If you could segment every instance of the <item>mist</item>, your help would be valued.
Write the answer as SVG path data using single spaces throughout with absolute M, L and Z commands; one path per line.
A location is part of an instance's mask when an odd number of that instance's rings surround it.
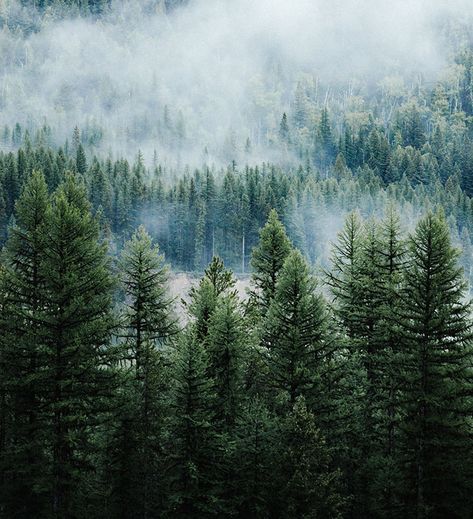
M 161 161 L 176 164 L 227 163 L 234 159 L 247 162 L 280 161 L 282 152 L 270 146 L 276 137 L 283 109 L 289 112 L 298 80 L 316 77 L 320 82 L 320 104 L 350 83 L 349 95 L 380 82 L 384 76 L 402 76 L 407 83 L 414 77 L 433 82 L 440 76 L 449 56 L 442 34 L 446 22 L 457 23 L 473 15 L 473 3 L 461 0 L 448 1 L 401 0 L 381 4 L 372 0 L 295 0 L 291 2 L 280 0 L 196 0 L 166 15 L 158 5 L 153 8 L 141 2 L 115 3 L 112 10 L 100 19 L 76 18 L 57 21 L 47 16 L 37 23 L 39 30 L 27 33 L 9 30 L 9 18 L 33 20 L 35 14 L 8 2 L 3 5 L 0 44 L 2 72 L 0 78 L 0 110 L 2 124 L 14 125 L 17 121 L 32 131 L 46 123 L 52 127 L 54 144 L 62 144 L 76 125 L 88 136 L 92 147 L 117 155 L 133 156 L 140 148 L 149 162 L 155 149 Z

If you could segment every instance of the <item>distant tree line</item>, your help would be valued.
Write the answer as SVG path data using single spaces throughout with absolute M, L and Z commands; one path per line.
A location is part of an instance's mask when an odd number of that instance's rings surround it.
M 473 223 L 472 201 L 462 188 L 459 176 L 455 174 L 449 176 L 444 183 L 438 178 L 425 183 L 414 183 L 405 175 L 398 181 L 384 182 L 377 172 L 366 165 L 352 170 L 340 159 L 324 174 L 309 165 L 285 169 L 269 164 L 240 169 L 233 165 L 225 169 L 203 167 L 192 172 L 187 168 L 180 170 L 166 168 L 157 161 L 147 168 L 140 153 L 135 161 L 103 159 L 88 155 L 77 130 L 70 144 L 57 150 L 46 146 L 31 144 L 27 134 L 25 143 L 17 151 L 0 152 L 0 244 L 6 240 L 8 228 L 14 221 L 14 206 L 25 184 L 35 170 L 43 173 L 49 192 L 54 191 L 64 180 L 69 170 L 82 178 L 93 214 L 98 214 L 104 233 L 117 251 L 140 224 L 145 223 L 149 233 L 156 239 L 174 269 L 202 272 L 214 255 L 221 256 L 228 266 L 239 272 L 249 272 L 251 251 L 258 241 L 258 231 L 264 224 L 270 209 L 275 208 L 286 227 L 290 238 L 312 264 L 327 265 L 330 253 L 328 243 L 333 240 L 345 214 L 358 209 L 363 216 L 381 215 L 388 204 L 396 206 L 406 223 L 415 222 L 427 208 L 443 208 L 454 242 L 463 248 L 461 261 L 469 280 L 473 272 L 471 258 Z

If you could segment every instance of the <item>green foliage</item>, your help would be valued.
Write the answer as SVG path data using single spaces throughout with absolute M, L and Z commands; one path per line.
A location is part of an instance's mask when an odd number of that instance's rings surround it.
M 329 450 L 315 423 L 315 416 L 308 410 L 303 397 L 298 397 L 283 425 L 284 450 L 279 468 L 283 470 L 282 477 L 284 482 L 281 488 L 280 502 L 282 508 L 277 515 L 281 517 L 299 517 L 304 518 L 327 517 L 335 518 L 342 516 L 344 501 L 337 491 L 339 474 L 330 468 L 330 457 Z
M 464 517 L 468 515 L 470 488 L 469 466 L 471 458 L 471 429 L 469 421 L 471 402 L 469 395 L 471 384 L 471 354 L 472 329 L 470 304 L 465 301 L 465 285 L 461 271 L 456 262 L 459 253 L 451 245 L 447 226 L 442 216 L 429 213 L 418 224 L 414 233 L 409 240 L 409 266 L 406 272 L 400 316 L 400 334 L 405 350 L 403 371 L 404 429 L 405 434 L 404 459 L 409 469 L 405 488 L 416 517 Z
M 254 270 L 252 278 L 255 286 L 255 290 L 253 294 L 260 307 L 267 311 L 275 294 L 279 274 L 288 255 L 291 249 L 291 245 L 284 228 L 283 224 L 279 221 L 276 210 L 271 210 L 268 217 L 268 221 L 261 231 L 258 246 L 253 249 L 251 264 Z
M 119 358 L 126 362 L 129 368 L 125 373 L 123 382 L 126 391 L 116 417 L 116 429 L 111 439 L 112 446 L 122 439 L 133 444 L 133 451 L 127 448 L 110 459 L 114 476 L 111 482 L 111 493 L 117 507 L 116 513 L 126 516 L 130 514 L 145 515 L 158 513 L 163 496 L 155 490 L 162 484 L 160 477 L 164 464 L 163 444 L 164 440 L 163 421 L 166 416 L 165 397 L 169 381 L 165 348 L 171 337 L 177 333 L 177 324 L 172 312 L 173 301 L 168 294 L 168 272 L 158 248 L 154 246 L 144 227 L 140 227 L 124 247 L 119 264 L 125 301 L 121 318 L 119 338 L 123 342 L 120 347 Z
M 297 251 L 293 251 L 287 258 L 280 272 L 275 294 L 270 306 L 265 323 L 264 344 L 268 350 L 268 358 L 270 385 L 282 391 L 287 392 L 290 404 L 294 405 L 298 396 L 314 397 L 314 391 L 319 368 L 323 360 L 326 348 L 325 342 L 326 318 L 324 303 L 320 295 L 316 293 L 316 284 L 302 255 Z
M 171 445 L 172 470 L 170 474 L 170 484 L 173 492 L 169 499 L 169 514 L 173 517 L 205 516 L 212 508 L 211 478 L 215 444 L 215 438 L 211 429 L 212 413 L 212 405 L 214 398 L 212 381 L 208 375 L 208 356 L 204 346 L 196 340 L 195 332 L 191 329 L 184 333 L 173 356 L 173 377 L 174 381 L 172 406 L 174 419 L 171 427 L 176 438 Z
M 0 340 L 1 380 L 0 387 L 2 392 L 1 413 L 2 418 L 1 465 L 2 479 L 1 500 L 4 504 L 5 513 L 25 518 L 36 513 L 42 514 L 46 508 L 47 498 L 44 465 L 46 461 L 41 445 L 45 440 L 45 418 L 41 408 L 45 390 L 44 363 L 44 353 L 41 344 L 44 329 L 39 323 L 44 302 L 42 292 L 46 286 L 42 265 L 45 248 L 44 226 L 49 206 L 49 197 L 43 175 L 36 171 L 28 181 L 17 203 L 17 219 L 3 253 L 3 266 L 1 278 L 1 327 Z

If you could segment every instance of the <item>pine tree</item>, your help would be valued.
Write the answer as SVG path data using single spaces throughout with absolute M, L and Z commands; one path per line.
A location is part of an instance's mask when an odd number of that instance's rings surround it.
M 244 400 L 243 385 L 243 372 L 245 356 L 245 341 L 243 333 L 243 323 L 234 294 L 219 296 L 216 308 L 210 320 L 208 340 L 204 343 L 208 353 L 208 376 L 212 380 L 214 396 L 211 408 L 212 412 L 212 430 L 216 435 L 216 446 L 214 454 L 214 478 L 215 492 L 221 503 L 220 513 L 227 516 L 233 515 L 235 506 L 234 497 L 238 492 L 235 459 L 236 423 L 241 415 Z
M 173 360 L 173 375 L 174 381 L 172 406 L 174 419 L 172 425 L 174 435 L 170 450 L 170 461 L 172 469 L 169 474 L 172 492 L 169 497 L 168 512 L 171 517 L 204 517 L 212 511 L 216 505 L 212 500 L 212 462 L 215 443 L 211 429 L 213 392 L 211 380 L 208 375 L 208 357 L 205 349 L 197 339 L 191 326 L 182 336 L 177 346 Z
M 94 492 L 93 479 L 87 479 L 88 470 L 94 466 L 94 442 L 104 414 L 109 408 L 111 393 L 115 383 L 115 373 L 109 368 L 111 361 L 108 345 L 111 325 L 111 291 L 113 284 L 110 274 L 106 248 L 99 240 L 99 225 L 90 215 L 85 188 L 70 175 L 54 196 L 52 207 L 46 213 L 44 241 L 47 245 L 43 253 L 40 269 L 45 285 L 41 291 L 42 305 L 39 321 L 41 329 L 44 363 L 42 368 L 46 391 L 44 408 L 48 421 L 47 447 L 50 460 L 51 479 L 49 489 L 53 515 L 60 517 L 78 517 L 82 515 L 85 496 Z
M 375 440 L 379 446 L 374 453 L 377 475 L 372 478 L 371 494 L 373 498 L 376 513 L 380 516 L 394 517 L 398 515 L 401 486 L 400 440 L 401 432 L 399 425 L 401 418 L 401 400 L 403 352 L 403 348 L 399 341 L 399 328 L 395 318 L 399 314 L 401 302 L 400 293 L 402 289 L 404 271 L 406 266 L 406 244 L 401 232 L 399 217 L 393 207 L 388 207 L 387 213 L 380 226 L 378 239 L 379 265 L 380 274 L 377 300 L 379 305 L 376 314 L 377 319 L 374 334 L 374 340 L 377 350 L 374 361 L 374 368 L 376 380 L 376 392 L 373 412 L 374 416 Z
M 349 338 L 355 336 L 356 321 L 356 312 L 359 305 L 360 292 L 359 291 L 359 285 L 356 281 L 358 274 L 361 251 L 362 231 L 360 219 L 356 213 L 351 213 L 346 218 L 343 230 L 338 234 L 338 241 L 333 247 L 333 252 L 331 260 L 332 266 L 331 270 L 326 273 L 326 281 L 332 291 L 334 309 L 337 316 L 346 331 Z
M 239 415 L 243 396 L 242 395 L 244 347 L 243 323 L 233 296 L 220 297 L 217 306 L 210 319 L 209 326 L 208 350 L 209 362 L 209 374 L 215 385 L 214 416 L 218 429 L 225 430 L 232 428 Z
M 284 113 L 280 122 L 279 135 L 280 138 L 283 143 L 288 144 L 290 143 L 290 133 L 287 116 L 286 113 Z
M 316 425 L 314 415 L 309 411 L 303 398 L 298 397 L 285 421 L 283 428 L 282 443 L 283 451 L 279 468 L 280 493 L 279 497 L 280 509 L 274 516 L 285 518 L 299 517 L 304 518 L 329 517 L 334 518 L 341 517 L 345 503 L 338 490 L 339 482 L 339 473 L 330 467 L 330 453 L 325 441 Z
M 255 289 L 252 293 L 263 313 L 267 311 L 276 291 L 276 285 L 280 271 L 285 261 L 291 250 L 291 245 L 286 233 L 283 225 L 278 218 L 277 212 L 274 209 L 270 211 L 267 222 L 260 232 L 260 239 L 258 245 L 253 249 L 251 263 L 253 270 L 252 279 Z
M 222 260 L 215 256 L 205 271 L 204 276 L 197 287 L 193 287 L 190 291 L 190 303 L 188 307 L 189 312 L 194 321 L 196 337 L 200 342 L 206 342 L 208 338 L 210 320 L 217 305 L 219 296 L 227 295 L 231 297 L 236 297 L 236 293 L 234 289 L 235 281 L 232 272 L 226 269 Z
M 333 402 L 332 415 L 327 418 L 326 430 L 330 430 L 331 445 L 337 455 L 337 464 L 343 469 L 347 494 L 352 495 L 351 514 L 355 517 L 364 517 L 369 507 L 369 496 L 367 473 L 369 445 L 372 436 L 371 406 L 367 400 L 368 387 L 367 374 L 367 365 L 372 365 L 372 360 L 365 351 L 373 348 L 372 316 L 369 310 L 372 306 L 369 296 L 377 297 L 376 282 L 379 278 L 376 272 L 375 280 L 365 289 L 361 280 L 361 275 L 365 274 L 365 280 L 369 280 L 368 271 L 364 272 L 362 266 L 367 266 L 368 270 L 376 269 L 376 265 L 371 265 L 367 258 L 361 221 L 357 214 L 351 213 L 346 218 L 344 227 L 338 236 L 338 241 L 333 247 L 331 271 L 326 273 L 326 279 L 332 294 L 331 306 L 335 317 L 335 340 L 338 344 L 338 365 L 342 365 L 343 369 L 336 388 L 331 388 Z M 378 255 L 371 242 L 369 252 Z M 371 340 L 369 344 L 365 341 L 368 334 Z M 370 430 L 369 438 L 365 437 Z M 364 307 L 363 301 L 369 305 Z
M 409 238 L 409 267 L 406 272 L 400 324 L 403 347 L 407 353 L 404 366 L 403 398 L 405 402 L 405 418 L 403 426 L 405 432 L 404 461 L 409 469 L 406 484 L 405 515 L 419 518 L 466 517 L 471 509 L 471 429 L 468 418 L 471 414 L 471 386 L 472 332 L 470 304 L 465 301 L 465 283 L 457 263 L 458 251 L 452 248 L 447 226 L 442 216 L 430 213 L 418 223 L 414 234 Z
M 125 300 L 125 309 L 122 316 L 120 339 L 124 342 L 122 356 L 130 365 L 130 374 L 129 390 L 124 397 L 133 402 L 133 407 L 127 406 L 124 415 L 119 418 L 122 427 L 127 428 L 128 437 L 134 446 L 134 455 L 129 474 L 122 474 L 132 488 L 127 489 L 128 493 L 133 496 L 133 501 L 120 505 L 133 509 L 136 516 L 146 517 L 157 513 L 157 502 L 159 483 L 159 475 L 162 470 L 162 453 L 160 448 L 164 410 L 163 398 L 166 374 L 164 368 L 166 362 L 163 350 L 165 344 L 176 332 L 176 321 L 173 315 L 173 302 L 168 293 L 168 272 L 162 256 L 142 225 L 124 246 L 119 263 Z M 123 481 L 117 481 L 120 487 L 124 486 Z
M 123 317 L 123 327 L 128 359 L 133 361 L 137 379 L 144 379 L 146 375 L 148 350 L 157 348 L 176 332 L 176 322 L 172 312 L 173 301 L 168 294 L 168 270 L 164 263 L 164 257 L 159 252 L 158 246 L 153 244 L 151 238 L 142 225 L 124 246 L 119 264 L 125 296 L 126 311 Z
M 298 396 L 314 397 L 317 380 L 324 357 L 327 355 L 325 337 L 327 315 L 322 297 L 316 292 L 316 282 L 300 252 L 292 251 L 286 260 L 280 274 L 275 295 L 266 317 L 263 343 L 267 347 L 270 384 L 277 389 L 287 392 L 289 402 L 293 406 Z
M 85 176 L 87 172 L 87 161 L 84 149 L 82 145 L 83 144 L 79 144 L 76 155 L 76 169 L 78 173 L 82 176 Z
M 38 323 L 43 301 L 41 294 L 45 282 L 41 267 L 45 247 L 44 224 L 49 204 L 49 196 L 43 175 L 35 171 L 27 182 L 16 205 L 16 225 L 12 228 L 4 252 L 4 266 L 1 278 L 1 294 L 2 302 L 0 326 L 0 346 L 2 366 L 3 415 L 2 432 L 4 446 L 0 462 L 0 470 L 3 474 L 0 501 L 5 503 L 5 513 L 13 517 L 29 517 L 43 514 L 46 508 L 44 457 L 42 445 L 45 439 L 45 424 L 42 409 L 44 398 L 44 361 L 42 351 L 42 330 Z
M 278 458 L 279 425 L 276 418 L 272 415 L 262 401 L 256 398 L 248 403 L 237 421 L 236 434 L 236 443 L 234 451 L 234 464 L 237 468 L 237 504 L 240 517 L 257 518 L 263 518 L 270 517 L 271 510 L 277 510 L 277 483 L 274 476 Z

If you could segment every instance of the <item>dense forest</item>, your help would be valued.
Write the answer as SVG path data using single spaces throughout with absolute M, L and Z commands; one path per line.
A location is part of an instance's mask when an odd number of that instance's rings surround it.
M 473 10 L 465 3 L 420 8 L 421 20 L 413 24 L 391 12 L 393 27 L 383 26 L 391 53 L 379 59 L 369 38 L 345 59 L 346 48 L 329 40 L 312 52 L 329 56 L 322 62 L 294 48 L 317 7 L 321 35 L 349 29 L 368 13 L 347 2 L 347 16 L 334 17 L 322 1 L 275 1 L 266 26 L 252 20 L 267 4 L 236 1 L 7 0 L 0 9 L 0 519 L 159 518 L 228 518 L 467 519 L 473 517 L 473 317 L 470 299 L 473 283 Z M 248 22 L 235 41 L 226 31 L 241 15 Z M 397 23 L 412 55 L 408 60 L 401 42 L 388 36 Z M 186 275 L 190 285 L 176 294 L 176 274 Z M 251 43 L 243 69 L 239 70 L 242 41 Z M 429 43 L 422 52 L 410 46 L 420 38 Z M 215 41 L 207 35 L 208 19 L 215 27 Z M 418 20 L 413 1 L 408 11 L 398 10 Z M 370 10 L 369 28 L 380 34 Z M 271 44 L 261 35 L 269 30 Z

